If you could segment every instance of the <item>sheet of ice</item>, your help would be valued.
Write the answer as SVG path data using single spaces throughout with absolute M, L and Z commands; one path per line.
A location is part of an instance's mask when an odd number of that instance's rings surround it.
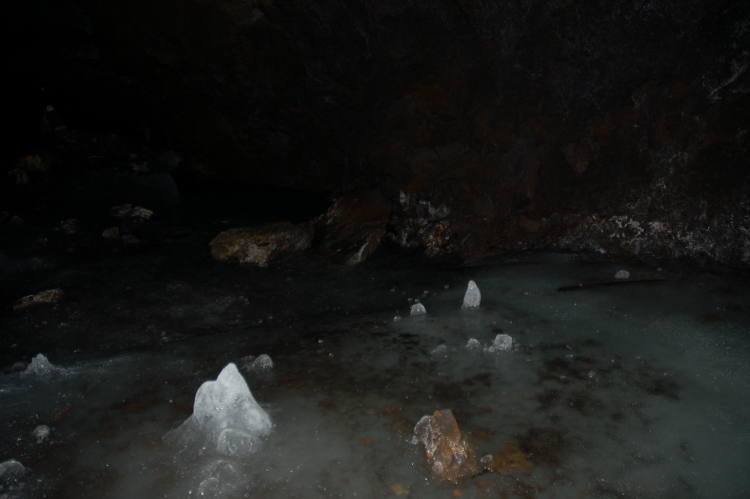
M 462 308 L 466 310 L 474 310 L 479 309 L 481 302 L 481 293 L 475 281 L 470 280 L 467 287 L 463 300 Z
M 50 433 L 50 428 L 45 425 L 39 425 L 33 430 L 32 435 L 37 441 L 37 443 L 41 443 L 49 437 Z
M 272 426 L 270 418 L 254 399 L 247 384 L 234 363 L 229 363 L 221 372 L 216 380 L 203 383 L 196 393 L 192 415 L 181 425 L 166 436 L 168 440 L 176 443 L 189 451 L 200 454 L 213 451 L 230 456 L 247 456 L 256 451 L 262 437 L 266 436 L 270 433 Z
M 411 308 L 410 315 L 413 316 L 418 316 L 427 314 L 426 309 L 422 303 L 415 303 Z
M 495 351 L 509 351 L 512 347 L 513 341 L 512 337 L 506 334 L 497 334 L 493 342 L 492 347 L 494 347 Z
M 66 376 L 21 376 L 7 370 L 0 374 L 0 458 L 15 457 L 29 465 L 23 478 L 25 498 L 38 497 L 183 498 L 398 497 L 451 499 L 456 489 L 466 497 L 556 497 L 679 498 L 747 497 L 750 486 L 750 357 L 750 281 L 737 272 L 699 272 L 638 268 L 638 276 L 659 275 L 662 285 L 600 287 L 561 293 L 557 288 L 614 275 L 621 263 L 568 255 L 534 255 L 488 268 L 454 269 L 439 278 L 427 317 L 394 322 L 392 305 L 367 315 L 322 314 L 313 321 L 251 328 L 159 345 L 157 350 L 76 362 L 66 357 Z M 273 376 L 253 376 L 253 394 L 268 405 L 274 424 L 260 451 L 240 456 L 221 455 L 216 442 L 198 438 L 182 452 L 162 441 L 164 434 L 190 417 L 198 385 L 217 374 L 231 359 L 240 358 L 266 351 L 275 361 Z M 522 450 L 536 466 L 527 474 L 511 477 L 487 473 L 454 487 L 441 487 L 430 480 L 423 449 L 407 444 L 419 417 L 442 408 L 453 408 L 462 427 L 473 434 L 476 456 L 496 455 L 507 441 Z M 483 284 L 483 313 L 456 313 L 466 288 L 460 284 L 443 291 L 442 283 L 467 283 L 469 274 Z M 38 446 L 30 430 L 43 421 L 52 426 L 54 445 Z M 498 352 L 493 341 L 500 333 L 512 337 L 512 354 Z M 500 354 L 479 354 L 468 346 L 477 344 Z M 449 356 L 432 355 L 437 346 L 445 346 Z
M 623 269 L 616 272 L 615 277 L 617 279 L 629 279 L 630 275 L 630 273 L 626 270 Z
M 34 357 L 30 363 L 26 368 L 23 373 L 25 375 L 47 375 L 60 369 L 54 365 L 48 360 L 46 356 L 40 353 L 35 357 Z

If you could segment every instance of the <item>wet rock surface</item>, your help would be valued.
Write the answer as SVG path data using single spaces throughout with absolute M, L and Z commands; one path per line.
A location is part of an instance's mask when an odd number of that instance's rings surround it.
M 414 429 L 414 433 L 425 448 L 427 461 L 432 477 L 437 480 L 457 483 L 478 474 L 480 470 L 473 450 L 460 430 L 452 411 L 449 409 L 437 410 L 432 416 L 424 416 L 417 424 Z
M 241 2 L 157 0 L 147 5 L 118 0 L 84 1 L 56 8 L 44 1 L 34 9 L 20 9 L 11 36 L 49 41 L 19 48 L 10 62 L 21 86 L 37 87 L 26 75 L 38 74 L 57 82 L 74 118 L 121 126 L 142 141 L 146 127 L 185 157 L 180 167 L 200 177 L 341 193 L 353 186 L 378 189 L 398 207 L 402 191 L 410 200 L 391 223 L 398 244 L 418 246 L 429 255 L 457 252 L 466 260 L 479 260 L 509 250 L 548 247 L 648 256 L 707 258 L 742 267 L 750 263 L 748 158 L 750 139 L 750 88 L 747 55 L 750 48 L 750 8 L 745 2 L 696 0 L 617 3 L 538 0 L 527 2 L 406 1 L 397 3 L 366 0 L 335 4 L 323 1 Z M 127 149 L 127 141 L 109 135 L 78 132 L 66 147 L 99 155 Z M 34 155 L 12 174 L 12 181 L 34 183 Z M 142 179 L 132 185 L 146 194 L 166 187 L 156 178 Z M 58 33 L 69 33 L 67 43 L 58 43 Z M 102 185 L 121 179 L 101 178 Z
M 386 233 L 386 227 L 392 207 L 390 202 L 381 195 L 379 191 L 373 190 L 359 195 L 351 194 L 345 196 L 335 202 L 326 213 L 312 222 L 315 232 L 315 244 L 317 251 L 326 257 L 335 261 L 349 265 L 356 265 L 362 262 L 377 249 Z
M 247 264 L 259 264 L 266 265 L 275 257 L 308 249 L 312 241 L 313 229 L 305 225 L 296 225 L 286 222 L 279 222 L 258 227 L 238 228 L 228 230 L 221 233 L 212 240 L 210 244 L 212 256 L 217 260 Z

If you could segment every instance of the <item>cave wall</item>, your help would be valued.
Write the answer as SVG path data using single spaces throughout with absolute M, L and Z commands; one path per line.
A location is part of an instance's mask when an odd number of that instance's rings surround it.
M 402 243 L 479 257 L 506 249 L 550 245 L 581 249 L 675 256 L 704 254 L 727 263 L 750 263 L 748 154 L 750 121 L 750 4 L 742 1 L 670 0 L 428 0 L 82 0 L 74 4 L 99 52 L 95 71 L 78 50 L 63 54 L 71 64 L 56 75 L 83 88 L 94 82 L 128 81 L 88 97 L 98 108 L 121 114 L 143 107 L 138 116 L 184 156 L 193 172 L 235 182 L 267 183 L 311 190 L 341 192 L 376 187 L 396 205 L 395 222 Z M 437 244 L 427 227 L 440 223 L 443 236 Z M 128 87 L 121 100 L 117 89 Z

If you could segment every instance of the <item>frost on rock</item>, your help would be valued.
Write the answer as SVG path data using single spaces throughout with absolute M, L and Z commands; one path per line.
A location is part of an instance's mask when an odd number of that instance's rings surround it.
M 411 308 L 410 315 L 413 316 L 417 316 L 426 315 L 426 310 L 423 304 L 419 303 L 415 303 Z
M 50 432 L 50 428 L 45 425 L 39 425 L 33 430 L 32 435 L 37 441 L 37 443 L 41 443 L 49 437 Z
M 629 279 L 630 275 L 630 274 L 628 271 L 624 270 L 620 270 L 615 274 L 615 278 L 618 279 Z
M 421 418 L 414 429 L 414 435 L 425 447 L 427 462 L 433 478 L 439 481 L 458 483 L 478 474 L 480 470 L 473 450 L 467 440 L 466 436 L 460 430 L 451 409 L 443 409 L 435 412 L 432 417 L 428 415 Z
M 479 309 L 481 301 L 481 293 L 478 287 L 474 281 L 470 279 L 463 301 L 462 309 L 475 310 Z
M 46 356 L 40 353 L 35 357 L 34 357 L 29 365 L 25 369 L 22 374 L 27 375 L 44 375 L 49 374 L 55 371 L 59 370 L 59 368 L 50 363 Z
M 494 348 L 494 351 L 509 351 L 512 347 L 513 340 L 512 337 L 506 334 L 498 334 L 493 341 L 492 348 Z
M 256 450 L 260 442 L 260 438 L 269 434 L 272 427 L 270 418 L 254 399 L 244 379 L 234 363 L 229 363 L 221 372 L 215 381 L 208 381 L 202 384 L 195 396 L 193 413 L 184 423 L 167 435 L 167 439 L 176 443 L 187 449 L 194 450 L 201 454 L 206 451 L 215 451 L 221 454 L 232 456 L 247 456 Z

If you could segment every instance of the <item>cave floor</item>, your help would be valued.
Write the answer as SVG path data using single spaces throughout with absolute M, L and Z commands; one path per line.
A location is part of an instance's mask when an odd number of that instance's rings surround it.
M 65 234 L 58 224 L 71 216 L 57 205 L 42 211 L 37 198 L 2 220 L 2 343 L 0 347 L 0 462 L 16 458 L 27 470 L 22 476 L 4 475 L 0 493 L 12 497 L 523 497 L 744 497 L 750 488 L 750 281 L 746 273 L 709 265 L 629 260 L 601 255 L 542 252 L 511 254 L 470 267 L 453 260 L 431 261 L 387 244 L 357 268 L 333 265 L 307 253 L 288 256 L 260 269 L 212 261 L 207 243 L 222 229 L 248 222 L 185 196 L 181 208 L 167 207 L 145 222 L 114 220 L 106 208 L 84 209 L 79 233 Z M 234 361 L 275 426 L 254 455 L 241 459 L 214 454 L 186 455 L 162 438 L 190 415 L 196 389 Z M 450 407 L 479 458 L 500 453 L 506 442 L 518 447 L 535 466 L 522 472 L 483 473 L 456 485 L 431 479 L 422 447 L 411 443 L 413 425 L 424 415 Z M 8 306 L 23 296 L 56 287 L 65 293 L 58 302 L 13 310 Z M 468 280 L 476 280 L 483 296 L 480 311 L 460 310 Z M 100 231 L 114 225 L 138 238 L 138 245 L 102 239 Z M 56 367 L 47 373 L 28 373 L 29 360 L 40 352 Z M 265 352 L 276 364 L 270 372 L 255 372 L 250 361 Z M 489 350 L 498 333 L 514 338 L 511 351 Z M 31 434 L 38 425 L 48 425 L 50 436 L 40 443 Z M 427 316 L 408 316 L 415 299 L 426 305 Z M 613 278 L 623 268 L 631 273 L 628 281 Z M 268 208 L 270 201 L 258 193 L 256 202 Z M 466 348 L 470 338 L 479 341 L 479 349 Z

